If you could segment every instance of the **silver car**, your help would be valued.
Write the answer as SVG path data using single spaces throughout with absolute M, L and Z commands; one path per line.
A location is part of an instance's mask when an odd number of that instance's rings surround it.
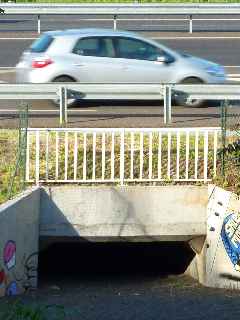
M 22 55 L 20 61 L 16 67 L 16 79 L 19 83 L 74 82 L 115 83 L 213 83 L 224 83 L 226 78 L 225 72 L 223 67 L 215 63 L 185 54 L 174 51 L 166 47 L 159 43 L 136 34 L 124 31 L 115 31 L 107 29 L 95 29 L 77 29 L 61 31 L 53 31 L 47 32 L 40 36 Z M 201 106 L 203 101 L 198 100 L 190 101 L 179 98 L 178 103 L 188 106 Z M 73 104 L 77 101 L 70 101 Z

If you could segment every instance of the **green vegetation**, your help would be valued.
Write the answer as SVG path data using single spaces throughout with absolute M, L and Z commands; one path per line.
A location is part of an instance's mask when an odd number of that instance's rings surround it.
M 136 1 L 132 0 L 120 0 L 122 1 L 116 0 L 87 0 L 89 1 L 81 0 L 35 0 L 37 1 L 31 0 L 33 1 L 27 0 L 18 0 L 15 2 L 24 3 L 22 2 L 31 3 L 235 3 L 240 1 L 238 0 L 188 0 L 183 1 L 179 0 L 140 0 Z
M 19 301 L 17 301 L 13 304 L 14 303 L 7 303 L 4 308 L 5 310 L 0 310 L 0 315 L 1 319 L 8 320 L 46 320 L 50 319 L 54 320 L 62 320 L 66 319 L 66 315 L 63 306 L 53 305 L 42 306 L 36 305 L 28 305 L 24 304 Z
M 0 203 L 5 202 L 8 196 L 8 191 L 12 175 L 14 171 L 15 166 L 17 157 L 18 143 L 18 130 L 0 130 Z M 13 194 L 19 193 L 19 180 L 17 176 L 16 182 L 13 186 Z
M 93 135 L 86 135 L 85 140 L 87 147 L 85 155 L 84 152 L 84 135 L 79 133 L 76 137 L 74 133 L 68 133 L 67 141 L 68 139 L 67 162 L 65 149 L 66 137 L 64 133 L 58 133 L 58 179 L 65 180 L 65 168 L 67 168 L 67 179 L 74 179 L 74 145 L 76 141 L 78 145 L 76 179 L 80 180 L 84 178 L 84 173 L 87 180 L 93 179 Z M 0 203 L 7 201 L 9 187 L 12 176 L 15 169 L 18 150 L 18 130 L 0 130 Z M 124 157 L 125 167 L 125 179 L 135 178 L 139 177 L 141 162 L 141 158 L 143 159 L 142 166 L 142 179 L 148 179 L 149 175 L 149 134 L 145 134 L 142 141 L 143 145 L 143 157 L 140 151 L 141 140 L 139 135 L 134 136 L 133 142 L 130 133 L 125 135 Z M 217 163 L 218 174 L 214 181 L 217 185 L 240 194 L 239 168 L 240 160 L 240 143 L 236 137 L 229 137 L 227 142 L 226 155 L 225 179 L 221 174 L 221 153 L 218 154 Z M 46 178 L 46 172 L 48 172 L 48 180 L 54 180 L 56 176 L 56 133 L 50 132 L 48 136 L 48 145 L 49 151 L 47 157 L 46 150 L 46 136 L 40 133 L 40 180 Z M 177 157 L 177 141 L 176 136 L 172 136 L 169 144 L 167 135 L 162 135 L 161 162 L 161 177 L 166 180 L 158 183 L 164 184 L 169 183 L 178 184 L 168 178 L 168 174 L 170 168 L 171 177 L 176 177 Z M 104 158 L 105 166 L 102 166 L 102 160 L 103 154 L 101 149 L 102 141 L 102 135 L 96 134 L 95 178 L 100 180 L 104 174 L 104 179 L 111 180 L 112 135 L 105 133 L 105 149 Z M 158 178 L 159 172 L 158 160 L 159 144 L 159 138 L 157 134 L 152 134 L 152 178 Z M 180 166 L 179 175 L 180 179 L 184 179 L 186 172 L 186 152 L 185 148 L 186 136 L 181 133 L 180 140 L 180 149 L 179 160 Z M 115 161 L 114 170 L 114 175 L 115 179 L 120 179 L 120 134 L 116 134 L 114 138 L 114 157 Z M 189 178 L 195 178 L 195 137 L 190 135 L 189 160 Z M 203 137 L 199 135 L 198 144 L 198 178 L 203 178 Z M 35 139 L 33 135 L 29 140 L 31 145 L 30 162 L 30 177 L 34 182 L 35 160 Z M 212 172 L 213 164 L 213 138 L 209 138 L 208 162 L 209 172 Z M 21 183 L 20 174 L 17 170 L 13 186 L 13 194 L 15 195 L 21 191 Z M 133 162 L 131 162 L 131 143 L 134 143 L 134 153 Z M 169 164 L 168 160 L 168 146 L 171 150 L 171 160 Z M 84 158 L 88 164 L 85 174 L 83 168 Z

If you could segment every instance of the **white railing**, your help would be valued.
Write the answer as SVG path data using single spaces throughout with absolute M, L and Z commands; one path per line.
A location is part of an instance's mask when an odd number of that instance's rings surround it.
M 28 100 L 29 99 L 43 100 L 50 99 L 55 100 L 60 99 L 59 118 L 61 124 L 67 122 L 67 108 L 68 98 L 96 100 L 155 100 L 164 100 L 164 123 L 167 124 L 171 123 L 172 115 L 172 99 L 177 95 L 181 95 L 185 98 L 192 99 L 217 100 L 240 100 L 240 88 L 239 84 L 197 84 L 193 85 L 183 84 L 162 84 L 140 83 L 84 83 L 42 83 L 38 84 L 0 84 L 0 99 Z
M 54 129 L 35 129 L 29 128 L 27 134 L 26 181 L 40 183 L 115 183 L 146 182 L 175 181 L 190 181 L 194 182 L 201 181 L 206 182 L 211 180 L 216 175 L 217 165 L 217 155 L 220 128 L 194 128 L 120 129 L 68 129 L 64 128 Z
M 41 3 L 43 4 L 35 3 L 28 4 L 20 3 L 0 3 L 1 8 L 3 9 L 5 14 L 30 15 L 35 15 L 38 17 L 37 22 L 38 33 L 41 33 L 41 24 L 40 15 L 51 15 L 55 14 L 62 15 L 84 15 L 88 16 L 95 15 L 103 15 L 112 16 L 114 29 L 117 29 L 117 17 L 123 15 L 134 16 L 136 20 L 136 16 L 149 15 L 149 21 L 152 15 L 159 15 L 188 16 L 189 26 L 189 32 L 193 33 L 193 15 L 218 15 L 222 16 L 221 21 L 228 20 L 228 16 L 233 15 L 240 14 L 240 3 L 225 3 L 221 4 L 217 3 L 205 3 L 189 4 L 183 3 L 175 4 L 177 3 L 169 4 L 141 4 L 137 3 L 107 4 L 91 4 L 87 3 L 83 4 L 65 4 Z M 198 18 L 194 20 L 216 20 L 218 19 L 204 18 Z M 169 20 L 187 20 L 183 19 L 175 18 Z M 238 18 L 230 20 L 239 20 Z

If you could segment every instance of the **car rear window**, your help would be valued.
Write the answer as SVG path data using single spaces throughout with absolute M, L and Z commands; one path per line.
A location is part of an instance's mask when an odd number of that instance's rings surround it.
M 39 53 L 44 52 L 46 51 L 52 42 L 54 38 L 49 35 L 43 35 L 35 41 L 34 41 L 30 47 L 30 51 L 33 52 Z

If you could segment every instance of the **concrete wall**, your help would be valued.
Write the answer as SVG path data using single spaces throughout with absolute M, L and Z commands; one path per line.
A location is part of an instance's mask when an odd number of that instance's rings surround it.
M 20 196 L 0 206 L 0 296 L 11 295 L 15 295 L 21 293 L 30 288 L 35 288 L 37 284 L 38 244 L 39 236 L 39 215 L 40 193 L 40 189 L 36 188 L 27 191 Z
M 206 209 L 208 198 L 208 191 L 207 187 L 186 186 L 147 186 L 105 187 L 101 186 L 97 187 L 63 186 L 59 187 L 43 188 L 41 197 L 40 237 L 56 236 L 67 237 L 79 237 L 84 240 L 101 241 L 113 241 L 122 239 L 132 241 L 186 241 L 194 237 L 206 235 Z
M 209 200 L 207 210 L 207 235 L 202 247 L 186 272 L 195 278 L 205 285 L 211 287 L 234 289 L 240 289 L 240 200 L 235 194 L 213 186 L 209 186 Z
M 37 188 L 30 190 L 14 200 L 8 202 L 0 207 L 0 296 L 17 294 L 37 286 L 38 239 L 49 239 L 53 242 L 58 242 L 60 238 L 96 241 L 188 241 L 197 254 L 186 272 L 207 286 L 215 287 L 240 289 L 240 200 L 236 195 L 217 187 L 178 186 L 146 187 L 141 186 L 117 187 L 96 187 L 62 186 L 49 188 Z

